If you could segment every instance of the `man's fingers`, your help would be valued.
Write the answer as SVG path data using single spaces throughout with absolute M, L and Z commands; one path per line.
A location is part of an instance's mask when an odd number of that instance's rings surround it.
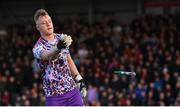
M 66 43 L 67 46 L 70 46 L 72 41 L 72 40 L 71 36 L 67 36 L 66 38 L 65 36 L 64 43 Z
M 86 88 L 82 88 L 81 92 L 83 97 L 86 97 L 87 93 L 87 92 Z
M 63 34 L 63 43 L 65 43 L 67 48 L 68 47 L 71 45 L 71 44 L 73 40 L 72 39 L 70 35 Z

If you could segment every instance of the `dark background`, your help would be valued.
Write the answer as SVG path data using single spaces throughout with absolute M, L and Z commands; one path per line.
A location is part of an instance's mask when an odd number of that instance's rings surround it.
M 1 0 L 0 3 L 0 105 L 44 105 L 45 99 L 42 87 L 41 73 L 32 54 L 32 48 L 39 37 L 39 33 L 35 28 L 33 17 L 35 11 L 40 8 L 45 8 L 52 17 L 54 24 L 56 33 L 66 33 L 71 35 L 73 39 L 73 43 L 70 48 L 71 54 L 79 71 L 85 80 L 88 90 L 87 105 L 97 106 L 101 105 L 106 106 L 150 106 L 157 105 L 176 106 L 180 105 L 180 13 L 180 0 Z M 120 70 L 133 71 L 137 73 L 136 77 L 125 76 L 114 74 L 114 70 Z

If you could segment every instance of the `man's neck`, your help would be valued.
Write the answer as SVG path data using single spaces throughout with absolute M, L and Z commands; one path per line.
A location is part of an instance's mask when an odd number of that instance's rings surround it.
M 54 41 L 54 33 L 51 35 L 42 35 L 41 33 L 42 38 L 50 42 Z

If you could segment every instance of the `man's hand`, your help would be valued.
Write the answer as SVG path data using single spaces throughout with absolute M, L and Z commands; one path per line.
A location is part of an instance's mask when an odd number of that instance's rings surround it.
M 66 34 L 62 34 L 61 33 L 62 39 L 59 40 L 57 46 L 58 49 L 63 49 L 70 46 L 72 42 L 72 40 L 71 36 L 67 36 Z
M 64 41 L 63 41 L 66 45 L 68 47 L 71 45 L 72 41 L 72 40 L 71 36 L 65 36 L 64 39 Z
M 83 79 L 81 76 L 82 75 L 77 75 L 75 78 L 75 79 L 77 82 L 77 84 L 80 89 L 80 90 L 82 97 L 86 97 L 87 93 L 86 87 Z
M 65 49 L 66 47 L 66 43 L 65 43 L 61 40 L 59 40 L 57 46 L 57 47 L 60 51 L 60 49 Z

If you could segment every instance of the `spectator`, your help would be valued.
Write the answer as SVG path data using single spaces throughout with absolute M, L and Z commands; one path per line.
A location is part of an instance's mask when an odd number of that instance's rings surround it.
M 145 16 L 135 18 L 132 22 L 122 25 L 118 24 L 114 19 L 108 18 L 104 18 L 107 20 L 102 20 L 95 23 L 90 27 L 83 23 L 84 21 L 74 19 L 69 22 L 64 22 L 62 29 L 57 29 L 61 32 L 72 34 L 73 44 L 71 47 L 71 53 L 76 65 L 83 76 L 89 88 L 88 93 L 88 105 L 106 106 L 111 105 L 145 106 L 155 106 L 159 105 L 174 106 L 179 106 L 180 104 L 180 48 L 180 30 L 178 23 L 179 15 L 143 15 Z M 32 56 L 31 49 L 38 37 L 37 31 L 30 25 L 26 26 L 17 24 L 17 25 L 8 26 L 4 32 L 7 32 L 6 35 L 0 38 L 0 49 L 4 51 L 0 51 L 0 100 L 0 105 L 14 105 L 18 106 L 23 105 L 27 106 L 36 105 L 44 105 L 44 99 L 42 91 L 42 83 L 40 77 L 42 74 Z M 113 71 L 119 69 L 137 72 L 136 78 L 131 78 L 114 74 Z M 24 30 L 21 26 L 23 26 Z

